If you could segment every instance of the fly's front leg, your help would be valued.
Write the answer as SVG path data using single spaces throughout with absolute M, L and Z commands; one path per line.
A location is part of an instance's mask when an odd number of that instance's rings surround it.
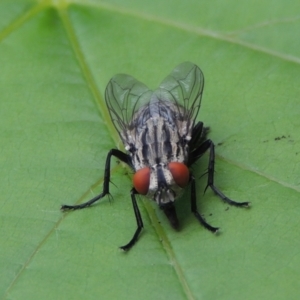
M 223 194 L 214 184 L 214 176 L 215 156 L 214 145 L 212 141 L 210 140 L 206 140 L 199 148 L 201 147 L 201 151 L 205 151 L 209 149 L 210 153 L 209 157 L 208 172 L 208 181 L 205 190 L 209 187 L 225 202 L 231 205 L 233 205 L 239 207 L 249 207 L 249 202 L 237 202 L 232 200 Z
M 117 149 L 111 149 L 108 154 L 106 159 L 104 175 L 103 189 L 101 194 L 98 195 L 86 202 L 78 205 L 63 205 L 61 206 L 61 210 L 65 211 L 66 210 L 71 210 L 82 209 L 88 207 L 94 203 L 95 202 L 102 198 L 106 195 L 109 194 L 110 174 L 110 170 L 111 156 L 114 156 L 123 162 L 130 164 L 130 158 L 128 155 Z
M 195 216 L 201 224 L 202 225 L 207 229 L 212 232 L 215 233 L 217 232 L 219 228 L 211 226 L 212 225 L 208 224 L 198 211 L 197 207 L 196 190 L 195 178 L 192 175 L 190 179 L 191 183 L 191 210 L 194 214 Z
M 139 209 L 137 204 L 135 194 L 136 196 L 137 192 L 134 188 L 131 191 L 131 195 L 132 203 L 134 211 L 137 224 L 137 228 L 132 238 L 129 243 L 125 245 L 119 248 L 125 251 L 129 250 L 136 242 L 140 233 L 143 228 L 143 223 Z

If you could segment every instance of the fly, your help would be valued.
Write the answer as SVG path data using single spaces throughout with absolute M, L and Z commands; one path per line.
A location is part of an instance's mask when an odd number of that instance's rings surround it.
M 195 178 L 189 168 L 209 149 L 208 179 L 205 191 L 209 187 L 225 202 L 231 205 L 242 207 L 249 207 L 249 202 L 235 202 L 224 195 L 214 184 L 214 167 L 215 157 L 214 144 L 210 139 L 206 139 L 208 129 L 200 122 L 195 121 L 199 111 L 204 84 L 203 74 L 199 67 L 192 63 L 186 62 L 179 65 L 163 80 L 158 89 L 152 91 L 145 85 L 129 75 L 121 74 L 115 75 L 109 82 L 106 88 L 105 99 L 112 121 L 118 132 L 127 152 L 127 154 L 117 149 L 111 149 L 108 153 L 105 165 L 103 188 L 102 193 L 84 203 L 77 205 L 62 205 L 61 210 L 71 210 L 86 208 L 105 196 L 110 194 L 109 190 L 111 157 L 114 156 L 131 167 L 134 171 L 133 182 L 133 187 L 130 192 L 133 207 L 137 224 L 137 228 L 131 240 L 125 245 L 120 248 L 126 251 L 130 249 L 136 242 L 143 227 L 143 223 L 136 199 L 137 194 L 145 195 L 156 202 L 164 212 L 173 228 L 178 229 L 179 225 L 174 203 L 187 185 L 191 184 L 191 210 L 200 223 L 207 229 L 214 233 L 219 229 L 208 224 L 198 211 L 197 207 Z

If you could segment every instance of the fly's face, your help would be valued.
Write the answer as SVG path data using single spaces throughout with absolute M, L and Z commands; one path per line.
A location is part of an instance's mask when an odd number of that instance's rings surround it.
M 157 164 L 151 167 L 145 167 L 139 170 L 134 174 L 133 181 L 134 186 L 137 191 L 142 195 L 146 195 L 156 201 L 160 207 L 173 203 L 177 197 L 181 194 L 183 188 L 188 184 L 189 180 L 189 170 L 185 164 L 177 162 L 171 162 L 167 164 L 163 163 Z

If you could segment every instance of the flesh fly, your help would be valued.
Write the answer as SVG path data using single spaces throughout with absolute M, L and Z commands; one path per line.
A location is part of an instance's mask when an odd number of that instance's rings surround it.
M 209 149 L 208 179 L 205 191 L 209 187 L 225 202 L 233 206 L 248 207 L 248 202 L 238 203 L 225 196 L 214 184 L 214 164 L 215 158 L 214 143 L 209 139 L 205 139 L 208 129 L 200 122 L 195 122 L 200 106 L 204 83 L 203 74 L 199 67 L 192 63 L 186 62 L 179 65 L 163 80 L 158 89 L 152 91 L 145 85 L 129 75 L 121 74 L 115 75 L 108 83 L 105 93 L 105 99 L 112 121 L 118 132 L 127 152 L 126 154 L 117 149 L 111 149 L 107 156 L 105 165 L 103 189 L 102 193 L 87 202 L 75 206 L 63 205 L 62 210 L 85 208 L 109 194 L 111 156 L 114 156 L 131 167 L 134 172 L 133 181 L 133 187 L 130 193 L 137 224 L 137 228 L 129 243 L 119 248 L 129 250 L 136 242 L 143 227 L 143 223 L 136 199 L 137 194 L 145 195 L 156 202 L 163 211 L 174 228 L 178 229 L 179 223 L 176 213 L 174 202 L 181 194 L 184 188 L 190 184 L 191 188 L 191 210 L 200 223 L 211 232 L 217 232 L 219 228 L 209 225 L 197 210 L 195 178 L 189 168 Z

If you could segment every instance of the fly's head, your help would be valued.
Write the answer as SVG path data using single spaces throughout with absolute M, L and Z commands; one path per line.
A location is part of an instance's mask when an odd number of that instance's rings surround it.
M 159 163 L 151 167 L 145 167 L 139 170 L 134 174 L 133 181 L 134 186 L 137 191 L 141 194 L 146 195 L 156 201 L 159 206 L 163 207 L 174 202 L 179 195 L 183 188 L 187 185 L 189 181 L 190 175 L 188 167 L 184 164 L 179 162 L 171 162 L 167 164 L 163 163 Z

